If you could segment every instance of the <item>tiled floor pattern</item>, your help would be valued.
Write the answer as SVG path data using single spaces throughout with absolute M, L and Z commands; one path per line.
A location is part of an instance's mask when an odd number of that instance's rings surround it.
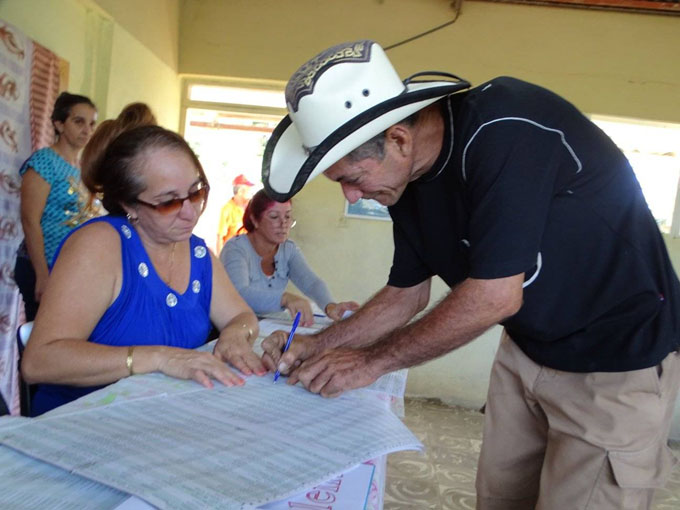
M 389 455 L 385 495 L 384 510 L 447 510 L 474 509 L 476 500 L 474 487 L 477 459 L 481 447 L 483 415 L 476 411 L 446 405 L 437 400 L 407 398 L 405 405 L 406 414 L 404 422 L 427 447 L 424 455 L 414 452 L 402 452 Z M 665 489 L 657 491 L 652 510 L 680 510 L 680 465 L 674 471 Z M 676 456 L 680 457 L 680 447 L 674 445 Z

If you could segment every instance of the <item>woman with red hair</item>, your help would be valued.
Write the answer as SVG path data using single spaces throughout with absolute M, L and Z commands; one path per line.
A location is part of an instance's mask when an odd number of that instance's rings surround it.
M 247 233 L 233 238 L 226 243 L 220 255 L 220 259 L 236 289 L 255 312 L 261 314 L 276 312 L 287 309 L 293 317 L 299 310 L 302 325 L 313 325 L 314 317 L 309 300 L 286 290 L 289 280 L 299 289 L 308 296 L 333 320 L 340 320 L 345 312 L 357 309 L 359 305 L 352 301 L 335 303 L 325 283 L 311 270 L 298 247 L 288 237 L 294 223 L 291 201 L 281 203 L 273 201 L 261 189 L 253 196 L 244 213 L 244 228 Z

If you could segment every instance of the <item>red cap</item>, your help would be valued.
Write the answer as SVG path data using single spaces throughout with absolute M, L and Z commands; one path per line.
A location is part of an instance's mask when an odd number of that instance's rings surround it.
M 232 182 L 233 187 L 234 186 L 239 185 L 250 186 L 254 186 L 254 183 L 248 180 L 244 174 L 238 174 L 240 175 L 236 176 Z

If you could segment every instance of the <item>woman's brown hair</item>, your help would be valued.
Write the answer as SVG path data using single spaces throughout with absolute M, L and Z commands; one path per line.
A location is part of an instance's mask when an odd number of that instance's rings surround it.
M 202 181 L 207 184 L 207 178 L 200 162 L 188 144 L 179 134 L 158 126 L 147 125 L 124 130 L 111 139 L 104 149 L 100 157 L 93 161 L 88 170 L 87 186 L 91 192 L 100 195 L 104 207 L 112 215 L 126 215 L 122 204 L 133 204 L 138 196 L 146 187 L 141 170 L 143 169 L 148 151 L 155 149 L 173 149 L 183 152 L 190 157 L 196 168 Z M 115 126 L 110 129 L 115 133 Z

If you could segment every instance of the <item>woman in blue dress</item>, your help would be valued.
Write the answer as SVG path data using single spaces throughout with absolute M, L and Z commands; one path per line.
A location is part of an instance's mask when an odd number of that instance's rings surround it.
M 93 193 L 101 193 L 103 204 L 110 215 L 91 220 L 69 234 L 59 249 L 22 362 L 22 374 L 28 383 L 39 383 L 33 402 L 32 414 L 37 415 L 127 376 L 155 372 L 183 379 L 192 379 L 210 388 L 215 380 L 226 385 L 241 385 L 245 382 L 223 362 L 229 362 L 243 373 L 263 375 L 267 371 L 251 349 L 258 330 L 256 317 L 231 284 L 220 262 L 192 232 L 206 204 L 209 188 L 201 164 L 181 136 L 157 126 L 143 126 L 124 131 L 105 148 L 92 171 Z M 219 338 L 212 353 L 193 350 L 206 341 L 213 325 L 219 332 Z
M 65 235 L 75 226 L 87 219 L 87 215 L 83 210 L 88 201 L 87 194 L 81 184 L 79 165 L 79 154 L 92 135 L 97 117 L 96 107 L 88 97 L 63 92 L 56 100 L 51 118 L 57 140 L 51 146 L 40 149 L 33 153 L 19 170 L 22 177 L 21 196 L 21 219 L 25 239 L 19 250 L 15 270 L 15 280 L 23 296 L 27 321 L 33 320 L 46 285 L 52 258 L 57 247 Z

